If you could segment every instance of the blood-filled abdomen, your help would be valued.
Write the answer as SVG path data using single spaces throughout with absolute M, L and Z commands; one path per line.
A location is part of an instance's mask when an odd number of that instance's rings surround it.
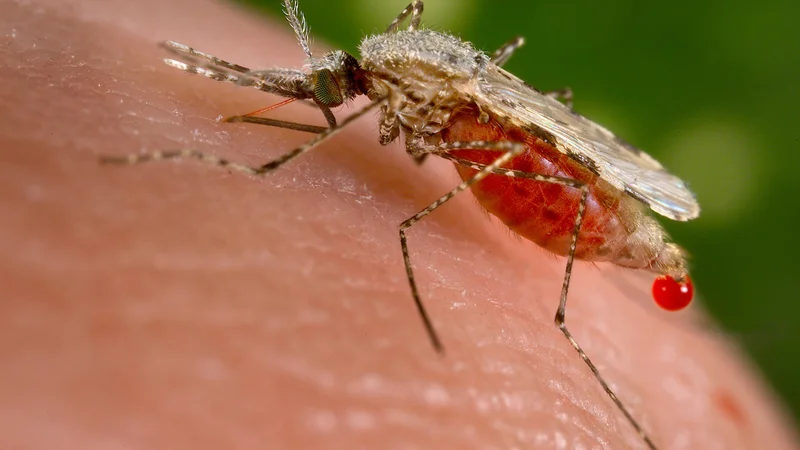
M 602 180 L 595 173 L 530 132 L 517 127 L 504 126 L 494 120 L 481 124 L 475 111 L 468 108 L 454 115 L 453 122 L 440 133 L 444 142 L 493 141 L 507 140 L 524 143 L 528 150 L 503 167 L 529 173 L 569 178 L 583 182 L 589 191 L 576 251 L 576 258 L 593 261 L 608 261 L 628 267 L 646 268 L 662 273 L 670 273 L 684 270 L 675 266 L 675 257 L 680 256 L 680 250 L 673 244 L 666 244 L 664 233 L 653 219 L 643 213 L 642 207 L 636 200 Z M 472 186 L 472 191 L 484 208 L 497 217 L 513 231 L 556 254 L 563 255 L 568 253 L 581 193 L 577 188 L 556 183 L 491 174 Z M 484 165 L 492 163 L 502 152 L 471 149 L 452 151 L 457 157 Z M 467 180 L 477 172 L 474 168 L 455 164 L 462 179 Z

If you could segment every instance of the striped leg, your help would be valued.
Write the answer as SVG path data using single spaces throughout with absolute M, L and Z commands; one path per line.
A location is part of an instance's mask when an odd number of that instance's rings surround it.
M 571 110 L 573 109 L 573 92 L 570 87 L 566 87 L 561 89 L 553 91 L 547 92 L 544 94 L 547 96 L 562 102 Z
M 399 231 L 400 242 L 407 276 L 415 304 L 431 343 L 438 353 L 444 353 L 444 348 L 434 328 L 427 312 L 421 300 L 411 264 L 406 235 L 406 230 L 437 209 L 458 194 L 484 178 L 494 170 L 498 168 L 526 150 L 526 146 L 521 143 L 506 141 L 487 142 L 483 141 L 469 142 L 443 143 L 431 152 L 436 153 L 459 149 L 470 148 L 501 151 L 505 152 L 492 163 L 479 170 L 472 178 L 460 184 L 452 190 L 435 201 L 428 206 L 400 224 Z M 414 156 L 424 153 L 426 149 L 411 149 L 410 153 Z
M 560 184 L 581 189 L 581 197 L 576 216 L 569 249 L 558 309 L 555 315 L 554 322 L 591 371 L 595 378 L 609 397 L 630 423 L 650 449 L 655 450 L 656 446 L 643 428 L 624 405 L 604 379 L 597 368 L 569 331 L 566 322 L 566 308 L 567 298 L 578 240 L 589 191 L 585 185 L 579 181 L 567 178 L 550 176 L 496 167 L 492 167 L 490 172 L 494 174 Z M 447 152 L 437 152 L 434 153 L 457 164 L 477 170 L 487 170 L 491 165 L 480 164 L 458 157 Z M 473 148 L 465 144 L 462 148 Z
M 414 0 L 402 10 L 387 28 L 386 33 L 393 33 L 397 31 L 401 22 L 411 14 L 411 18 L 408 30 L 417 30 L 419 27 L 423 10 L 423 0 Z
M 348 117 L 337 126 L 329 128 L 325 128 L 311 140 L 286 153 L 274 160 L 259 166 L 246 166 L 221 158 L 190 149 L 170 151 L 163 151 L 141 154 L 133 154 L 125 156 L 100 156 L 100 163 L 123 165 L 132 165 L 150 161 L 170 159 L 196 159 L 212 165 L 229 168 L 253 175 L 263 175 L 276 169 L 295 158 L 313 149 L 318 145 L 336 134 L 348 125 L 376 107 L 384 100 L 379 98 Z M 282 122 L 286 124 L 294 124 L 290 122 Z
M 522 36 L 518 36 L 507 42 L 492 54 L 491 58 L 491 62 L 498 66 L 502 66 L 508 61 L 515 51 L 521 47 L 526 42 Z

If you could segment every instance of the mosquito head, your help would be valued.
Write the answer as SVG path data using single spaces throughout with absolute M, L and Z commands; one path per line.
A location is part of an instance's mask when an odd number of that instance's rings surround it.
M 355 57 L 341 50 L 326 53 L 323 57 L 311 59 L 310 64 L 311 73 L 309 77 L 313 90 L 312 94 L 314 102 L 329 107 L 336 107 L 364 92 L 362 84 L 361 69 L 359 64 Z
M 361 86 L 361 71 L 358 61 L 354 57 L 343 51 L 332 51 L 319 58 L 313 56 L 310 49 L 307 24 L 296 0 L 284 0 L 284 12 L 288 21 L 293 29 L 300 45 L 308 59 L 311 72 L 306 81 L 310 83 L 311 92 L 305 91 L 314 101 L 320 105 L 328 107 L 336 107 L 364 92 Z

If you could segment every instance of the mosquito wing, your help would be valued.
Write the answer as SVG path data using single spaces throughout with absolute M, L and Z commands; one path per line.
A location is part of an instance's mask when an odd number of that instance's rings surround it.
M 489 64 L 481 75 L 475 93 L 475 99 L 481 109 L 523 128 L 537 127 L 552 135 L 555 147 L 580 163 L 597 172 L 602 179 L 640 201 L 657 213 L 674 220 L 683 221 L 694 219 L 699 215 L 700 209 L 695 197 L 682 180 L 666 171 L 661 164 L 644 152 L 626 143 L 601 126 L 572 111 L 562 103 L 539 92 L 515 76 L 493 64 Z

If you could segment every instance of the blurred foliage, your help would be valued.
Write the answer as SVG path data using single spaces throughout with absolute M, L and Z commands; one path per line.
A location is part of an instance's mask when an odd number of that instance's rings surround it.
M 773 0 L 757 3 L 744 0 L 708 0 L 653 3 L 630 0 L 553 2 L 521 0 L 427 0 L 423 17 L 424 26 L 454 32 L 489 53 L 519 33 L 528 40 L 505 67 L 543 91 L 571 86 L 575 93 L 575 108 L 650 153 L 691 184 L 704 208 L 700 218 L 689 223 L 664 223 L 676 241 L 692 252 L 693 278 L 706 306 L 732 337 L 743 344 L 784 397 L 797 418 L 800 411 L 800 332 L 797 327 L 800 305 L 796 276 L 800 277 L 797 208 L 800 155 L 800 34 L 796 23 L 800 15 L 800 2 Z M 358 42 L 365 34 L 381 32 L 410 0 L 300 0 L 313 35 L 356 55 Z M 242 0 L 272 15 L 280 14 L 279 0 Z

